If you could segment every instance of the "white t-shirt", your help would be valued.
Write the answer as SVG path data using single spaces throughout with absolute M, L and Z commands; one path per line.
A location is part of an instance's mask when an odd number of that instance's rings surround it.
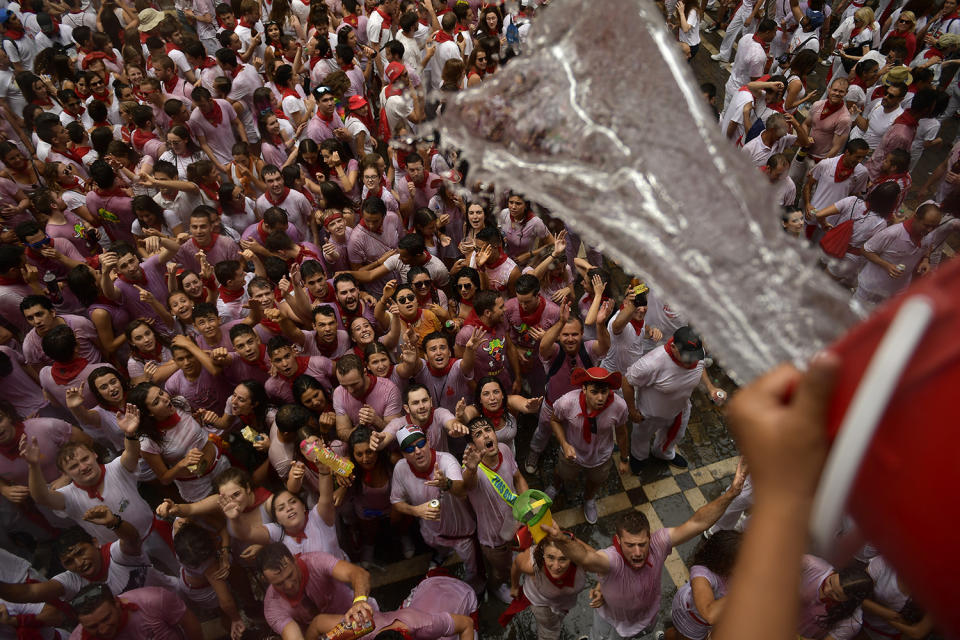
M 137 491 L 138 481 L 136 472 L 130 472 L 120 463 L 122 458 L 118 457 L 105 465 L 104 484 L 101 492 L 102 500 L 96 497 L 91 498 L 86 491 L 72 483 L 57 490 L 63 497 L 66 503 L 65 509 L 54 513 L 73 520 L 92 536 L 103 542 L 111 542 L 117 539 L 117 533 L 102 526 L 84 521 L 83 516 L 87 510 L 94 506 L 107 505 L 113 513 L 119 516 L 136 528 L 142 539 L 148 535 L 153 525 L 153 511 Z
M 746 106 L 754 104 L 755 100 L 751 91 L 744 89 L 736 92 L 721 115 L 721 121 L 720 123 L 722 135 L 726 138 L 730 123 L 735 123 L 736 127 L 733 136 L 729 139 L 734 142 L 737 146 L 741 146 L 746 132 L 743 120 L 743 111 Z
M 684 43 L 692 47 L 700 44 L 699 26 L 700 20 L 699 12 L 695 8 L 690 8 L 687 17 L 687 21 L 690 28 L 686 33 L 682 28 L 678 29 L 678 35 L 679 41 Z
M 760 167 L 764 166 L 772 155 L 783 152 L 787 148 L 791 147 L 797 141 L 797 136 L 790 134 L 785 135 L 768 147 L 763 141 L 762 134 L 755 137 L 742 147 L 741 151 L 748 157 L 755 166 Z
M 871 149 L 875 149 L 881 141 L 885 133 L 899 116 L 903 113 L 903 109 L 899 106 L 889 113 L 885 111 L 881 102 L 878 102 L 873 108 L 867 117 L 868 121 L 868 127 L 866 131 L 862 131 L 859 127 L 852 127 L 850 137 L 853 138 L 861 137 L 870 145 Z

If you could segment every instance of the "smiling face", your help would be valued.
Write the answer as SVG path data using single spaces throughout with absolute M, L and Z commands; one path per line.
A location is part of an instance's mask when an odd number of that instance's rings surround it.
M 193 378 L 200 374 L 201 367 L 199 361 L 191 352 L 181 348 L 174 348 L 172 351 L 174 361 L 180 370 L 188 377 Z
M 353 312 L 358 308 L 360 300 L 359 296 L 360 292 L 356 284 L 348 280 L 344 280 L 336 283 L 336 298 L 341 307 L 348 311 Z
M 426 388 L 420 388 L 409 393 L 404 409 L 408 412 L 415 423 L 422 426 L 426 426 L 426 422 L 429 417 L 433 407 L 432 400 Z
M 183 322 L 188 323 L 192 321 L 194 303 L 187 295 L 181 292 L 177 292 L 169 297 L 168 302 L 168 306 L 175 317 Z
M 359 346 L 364 346 L 371 343 L 375 340 L 375 334 L 372 326 L 367 318 L 361 317 L 357 317 L 352 320 L 350 326 L 350 334 L 354 343 Z
M 560 344 L 567 354 L 575 353 L 579 350 L 583 335 L 582 325 L 577 319 L 572 319 L 563 326 L 559 339 Z
M 456 284 L 461 300 L 465 300 L 468 301 L 472 299 L 476 292 L 476 288 L 473 282 L 470 278 L 464 276 L 457 279 Z
M 198 275 L 194 273 L 189 273 L 183 277 L 181 284 L 183 289 L 187 295 L 195 299 L 200 297 L 203 293 L 203 284 Z
M 559 578 L 564 575 L 570 566 L 571 562 L 555 544 L 551 542 L 546 542 L 543 551 L 544 568 L 554 579 Z
M 276 302 L 272 288 L 254 286 L 250 289 L 249 296 L 252 299 L 257 301 L 263 309 L 274 308 Z

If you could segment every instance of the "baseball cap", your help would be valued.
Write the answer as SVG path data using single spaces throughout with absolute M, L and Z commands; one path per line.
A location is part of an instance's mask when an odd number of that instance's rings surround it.
M 412 425 L 406 425 L 398 430 L 396 437 L 400 449 L 402 450 L 406 447 L 411 445 L 422 439 L 427 439 L 424 433 L 419 427 Z
M 406 68 L 402 63 L 396 62 L 392 62 L 387 65 L 385 72 L 386 77 L 391 83 L 394 82 L 406 72 Z
M 814 10 L 808 8 L 805 12 L 805 17 L 810 21 L 810 26 L 814 29 L 822 26 L 825 20 L 825 16 L 823 12 Z
M 53 34 L 55 30 L 54 22 L 50 15 L 46 13 L 38 13 L 36 16 L 37 22 L 40 29 L 44 34 L 49 35 Z
M 4 8 L 5 9 L 0 9 L 0 24 L 5 24 L 14 13 L 8 9 Z
M 688 326 L 684 326 L 677 329 L 673 336 L 673 342 L 678 351 L 685 355 L 693 356 L 698 360 L 702 360 L 705 355 L 701 339 L 699 335 Z

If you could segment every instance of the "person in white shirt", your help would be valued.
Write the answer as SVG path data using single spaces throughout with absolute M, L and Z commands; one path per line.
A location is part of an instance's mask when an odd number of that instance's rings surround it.
M 447 60 L 462 59 L 463 55 L 462 48 L 465 43 L 456 39 L 454 33 L 457 22 L 456 16 L 451 12 L 444 15 L 441 20 L 442 29 L 434 34 L 431 42 L 427 49 L 427 54 L 424 59 L 427 87 L 434 90 L 438 90 L 443 82 L 442 71 Z
M 738 6 L 732 19 L 726 28 L 724 37 L 718 52 L 710 58 L 723 63 L 729 62 L 735 40 L 739 37 L 742 30 L 744 36 L 740 38 L 738 45 L 741 49 L 747 35 L 752 35 L 755 29 L 759 33 L 761 27 L 757 23 L 758 14 L 764 3 L 753 0 L 743 0 Z M 772 23 L 774 36 L 777 28 L 776 22 L 772 20 L 765 20 Z M 774 38 L 771 34 L 768 44 Z
M 744 145 L 741 150 L 752 162 L 757 167 L 764 166 L 772 155 L 780 153 L 798 143 L 802 147 L 810 146 L 811 142 L 806 130 L 806 123 L 800 125 L 792 115 L 775 112 L 767 117 L 764 130 L 757 136 Z M 796 134 L 789 133 L 792 129 Z
M 852 107 L 851 115 L 854 119 L 854 126 L 851 130 L 851 138 L 857 138 L 862 137 L 873 150 L 877 147 L 888 129 L 892 126 L 895 120 L 903 113 L 903 109 L 900 105 L 907 92 L 907 87 L 901 83 L 896 83 L 888 86 L 882 99 L 868 112 L 861 113 L 856 105 L 847 106 L 849 111 Z
M 768 69 L 772 61 L 768 56 L 769 45 L 776 33 L 777 24 L 772 20 L 764 19 L 759 24 L 756 33 L 743 36 L 740 40 L 730 75 L 725 86 L 724 108 L 739 88 L 759 79 Z M 730 56 L 724 56 L 725 60 Z

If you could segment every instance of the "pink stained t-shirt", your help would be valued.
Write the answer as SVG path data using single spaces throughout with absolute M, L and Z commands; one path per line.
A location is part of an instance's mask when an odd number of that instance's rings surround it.
M 122 465 L 121 458 L 118 457 L 105 465 L 102 479 L 103 485 L 94 497 L 90 497 L 88 491 L 71 483 L 57 490 L 67 503 L 61 512 L 77 523 L 92 536 L 102 542 L 111 542 L 118 539 L 117 533 L 105 527 L 85 521 L 83 517 L 87 510 L 95 506 L 105 505 L 136 528 L 142 540 L 150 533 L 154 520 L 153 512 L 150 506 L 138 493 L 137 471 L 130 472 Z
M 608 557 L 610 569 L 600 582 L 605 604 L 596 611 L 602 618 L 613 626 L 617 633 L 626 638 L 634 636 L 651 626 L 659 613 L 661 597 L 661 576 L 665 559 L 672 549 L 668 529 L 664 528 L 652 533 L 647 560 L 639 570 L 628 565 L 626 561 L 612 545 L 600 551 Z
M 345 330 L 337 330 L 337 343 L 335 348 L 329 349 L 329 352 L 321 350 L 316 341 L 316 332 L 313 330 L 303 330 L 304 342 L 302 346 L 302 351 L 304 355 L 313 356 L 324 356 L 334 360 L 351 350 L 351 343 L 349 335 Z M 336 306 L 333 311 L 337 311 Z M 375 323 L 371 323 L 375 327 Z
M 306 358 L 306 366 L 302 374 L 311 376 L 318 380 L 326 389 L 332 388 L 333 370 L 333 364 L 331 360 L 323 356 L 301 356 L 297 358 Z M 293 382 L 296 378 L 289 380 L 281 376 L 277 375 L 269 378 L 264 385 L 269 396 L 285 403 L 294 403 L 292 388 Z
M 220 99 L 213 99 L 222 111 L 220 120 L 218 124 L 213 123 L 200 111 L 199 107 L 195 107 L 188 121 L 193 136 L 204 137 L 211 150 L 221 164 L 226 165 L 232 161 L 232 146 L 238 141 L 231 124 L 237 117 L 235 110 L 228 101 Z
M 8 375 L 0 377 L 0 382 L 3 386 L 5 395 L 21 416 L 31 416 L 48 404 L 42 394 L 42 390 L 32 377 L 25 371 L 24 367 L 26 363 L 22 355 L 6 345 L 0 345 L 0 351 L 9 358 L 11 365 L 11 370 Z
M 822 559 L 809 554 L 803 556 L 801 570 L 800 600 L 801 604 L 798 625 L 798 634 L 803 637 L 818 640 L 830 636 L 835 640 L 850 640 L 859 633 L 862 622 L 862 613 L 859 606 L 850 617 L 836 624 L 830 629 L 824 629 L 818 619 L 826 614 L 827 604 L 821 600 L 819 591 L 822 584 L 835 570 L 829 563 Z
M 81 316 L 66 314 L 59 316 L 73 331 L 77 339 L 77 355 L 84 358 L 91 363 L 101 363 L 101 353 L 96 344 L 98 337 L 96 329 L 90 320 Z M 36 329 L 32 329 L 23 339 L 22 352 L 27 364 L 39 367 L 50 365 L 54 362 L 42 351 L 42 338 L 37 334 Z
M 440 500 L 441 519 L 437 520 L 420 519 L 420 530 L 424 540 L 430 546 L 452 546 L 457 540 L 472 536 L 476 528 L 476 519 L 466 501 L 448 492 L 442 492 L 436 487 L 425 485 L 432 472 L 432 464 L 424 477 L 418 477 L 405 459 L 401 459 L 394 468 L 392 479 L 390 501 L 392 505 L 402 502 L 413 506 L 417 506 L 435 499 Z M 445 452 L 435 452 L 435 462 L 447 478 L 455 481 L 462 480 L 461 468 L 455 457 Z
M 207 262 L 212 266 L 222 261 L 229 260 L 240 260 L 238 245 L 228 235 L 214 234 L 213 242 L 208 248 L 201 248 L 192 237 L 182 245 L 175 256 L 174 260 L 185 268 L 200 273 L 200 264 L 197 255 L 198 251 L 203 250 L 206 255 Z
M 511 506 L 505 502 L 497 492 L 486 475 L 478 469 L 475 487 L 468 490 L 467 496 L 477 518 L 477 534 L 480 544 L 487 547 L 497 547 L 512 541 L 519 525 L 514 519 Z M 489 469 L 498 474 L 513 492 L 517 493 L 514 478 L 519 469 L 514 456 L 507 444 L 498 443 L 499 464 Z
M 506 325 L 504 321 L 494 327 L 492 332 L 484 328 L 487 334 L 481 342 L 475 349 L 475 360 L 473 378 L 477 380 L 488 375 L 499 377 L 502 383 L 509 389 L 511 385 L 512 374 L 508 369 L 506 333 Z M 465 324 L 459 331 L 456 337 L 456 345 L 464 347 L 471 338 L 476 327 Z
M 626 377 L 637 393 L 637 407 L 641 414 L 647 416 L 672 419 L 682 412 L 688 403 L 690 397 L 700 380 L 704 365 L 702 360 L 691 370 L 676 364 L 664 346 L 656 348 L 645 355 L 628 369 Z
M 359 423 L 359 411 L 365 405 L 369 405 L 382 418 L 402 414 L 402 404 L 400 394 L 396 384 L 385 378 L 378 378 L 368 374 L 373 381 L 364 398 L 357 398 L 351 394 L 343 386 L 338 386 L 333 392 L 333 406 L 337 415 L 347 415 L 356 427 Z
M 275 205 L 271 203 L 266 194 L 260 195 L 256 202 L 256 212 L 261 218 L 267 210 L 275 206 L 286 211 L 288 219 L 288 227 L 292 226 L 299 230 L 306 231 L 312 218 L 313 209 L 306 197 L 296 189 L 290 189 L 282 201 Z M 265 237 L 259 235 L 253 238 L 261 243 L 265 242 Z M 300 242 L 300 238 L 296 238 L 295 242 Z
M 24 433 L 30 440 L 36 438 L 40 448 L 41 459 L 40 466 L 44 477 L 48 483 L 61 476 L 56 464 L 57 455 L 61 446 L 69 441 L 72 435 L 72 426 L 67 422 L 52 418 L 29 418 L 23 421 L 24 427 Z M 16 454 L 12 458 L 0 453 L 0 477 L 12 484 L 27 486 L 28 482 L 28 465 L 25 459 Z
M 543 220 L 536 216 L 524 220 L 517 224 L 510 218 L 509 210 L 505 210 L 499 215 L 500 227 L 504 237 L 504 250 L 511 258 L 515 258 L 521 254 L 530 250 L 538 240 L 548 237 L 550 234 Z
M 561 345 L 555 344 L 550 359 L 545 359 L 538 353 L 538 357 L 544 370 L 549 375 L 545 399 L 550 405 L 562 396 L 575 388 L 571 381 L 571 376 L 574 369 L 579 367 L 586 368 L 598 365 L 600 359 L 594 354 L 598 344 L 596 340 L 591 340 L 582 344 L 590 358 L 590 362 L 585 362 L 581 355 L 580 350 L 573 354 L 564 353 L 560 367 L 551 376 L 550 373 L 553 369 L 553 364 L 560 355 Z
M 565 436 L 568 442 L 576 451 L 576 464 L 586 468 L 594 468 L 602 465 L 612 457 L 615 439 L 615 430 L 617 426 L 626 423 L 628 413 L 626 403 L 620 396 L 613 394 L 613 402 L 596 417 L 597 433 L 590 432 L 590 443 L 585 440 L 583 426 L 584 417 L 580 405 L 580 396 L 582 392 L 577 388 L 558 398 L 553 405 L 553 415 L 564 427 Z
M 539 347 L 539 340 L 534 339 L 530 332 L 531 329 L 538 328 L 546 331 L 559 320 L 559 307 L 550 300 L 546 299 L 541 292 L 540 298 L 544 301 L 545 306 L 537 323 L 529 327 L 523 320 L 518 300 L 515 298 L 511 298 L 505 302 L 505 316 L 512 341 L 519 350 L 525 350 L 530 352 L 530 357 L 536 357 L 536 353 Z
M 193 409 L 206 409 L 217 413 L 221 411 L 232 389 L 228 389 L 224 383 L 222 376 L 215 376 L 205 369 L 201 367 L 199 376 L 194 380 L 188 380 L 182 370 L 175 371 L 167 380 L 163 388 L 173 397 L 182 396 L 187 400 Z
M 398 621 L 406 627 L 408 633 L 408 637 L 414 640 L 434 640 L 455 634 L 455 625 L 450 613 L 428 613 L 412 608 L 405 608 L 393 612 L 375 613 L 373 617 L 374 629 L 369 635 L 372 639 L 381 631 Z
M 402 224 L 400 218 L 394 213 L 389 211 L 384 218 L 380 233 L 374 233 L 362 225 L 357 225 L 351 234 L 347 244 L 347 256 L 351 265 L 365 265 L 376 261 L 385 253 L 397 248 L 401 232 Z M 363 288 L 375 296 L 381 295 L 384 285 L 390 277 L 389 275 L 367 283 Z
M 351 587 L 333 578 L 333 569 L 340 560 L 332 555 L 322 552 L 303 553 L 299 558 L 306 566 L 308 575 L 300 577 L 307 580 L 303 595 L 300 600 L 292 602 L 271 585 L 267 590 L 264 600 L 264 616 L 269 626 L 278 634 L 291 622 L 295 622 L 305 629 L 317 614 L 324 613 L 338 614 L 345 613 L 352 605 L 354 594 Z
M 462 368 L 462 360 L 455 360 L 447 373 L 435 375 L 421 358 L 422 368 L 413 378 L 416 382 L 425 386 L 429 391 L 434 407 L 443 408 L 451 412 L 455 412 L 457 404 L 461 398 L 468 398 L 472 396 L 473 392 L 469 382 L 474 380 L 474 376 L 467 377 Z
M 129 611 L 127 621 L 123 628 L 114 636 L 114 640 L 181 640 L 183 635 L 177 623 L 182 619 L 186 612 L 186 607 L 180 597 L 170 590 L 158 587 L 145 587 L 125 592 L 120 598 L 122 602 L 135 604 L 138 608 Z M 82 625 L 78 624 L 69 637 L 70 640 L 81 640 L 84 636 Z
M 868 261 L 864 265 L 858 277 L 858 289 L 875 299 L 886 299 L 903 290 L 910 284 L 914 269 L 926 252 L 927 246 L 922 240 L 919 246 L 914 243 L 903 223 L 899 223 L 881 230 L 871 237 L 863 246 L 863 250 L 873 253 L 894 265 L 904 264 L 904 274 L 898 278 L 892 278 L 885 268 Z
M 434 407 L 431 421 L 428 425 L 419 427 L 426 433 L 429 446 L 433 449 L 439 451 L 450 452 L 447 443 L 447 435 L 444 425 L 456 418 L 453 414 L 445 408 Z M 395 436 L 400 429 L 412 424 L 409 414 L 392 420 L 385 426 L 383 432 Z
M 73 387 L 77 387 L 86 382 L 90 373 L 97 368 L 105 366 L 112 369 L 113 367 L 100 363 L 89 363 L 76 376 L 64 384 L 60 384 L 54 380 L 52 373 L 52 367 L 48 366 L 41 369 L 38 376 L 41 386 L 48 396 L 62 407 L 66 407 L 66 389 Z M 84 400 L 84 406 L 90 410 L 98 403 L 88 385 L 84 384 L 82 392 Z

